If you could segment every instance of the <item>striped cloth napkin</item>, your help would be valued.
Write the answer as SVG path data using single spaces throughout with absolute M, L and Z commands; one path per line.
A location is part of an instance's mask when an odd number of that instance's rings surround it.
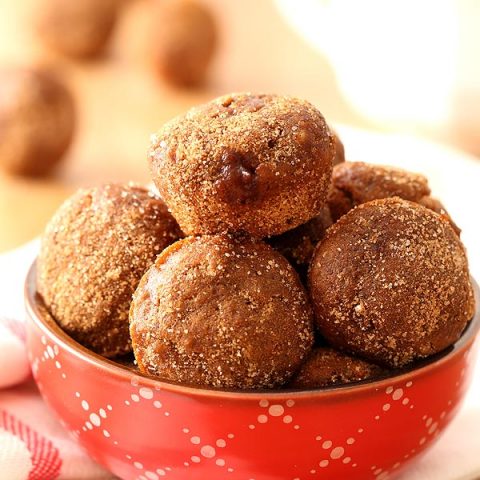
M 23 284 L 26 273 L 38 250 L 38 241 L 0 257 L 0 454 L 0 480 L 52 480 L 56 479 L 89 480 L 98 480 L 114 478 L 110 474 L 95 464 L 64 430 L 59 422 L 43 402 L 30 376 L 24 345 L 25 331 L 24 327 Z M 402 475 L 401 480 L 480 480 L 480 360 L 476 368 L 474 381 L 460 413 L 435 446 L 406 472 Z

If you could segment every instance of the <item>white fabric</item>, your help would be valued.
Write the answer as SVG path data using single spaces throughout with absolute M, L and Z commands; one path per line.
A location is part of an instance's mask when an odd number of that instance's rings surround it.
M 23 247 L 6 254 L 0 255 L 0 388 L 16 384 L 26 379 L 30 371 L 24 345 L 20 338 L 4 325 L 13 321 L 24 321 L 24 303 L 23 286 L 27 270 L 38 252 L 38 241 L 34 241 Z
M 27 379 L 30 374 L 30 369 L 26 355 L 24 342 L 14 334 L 6 327 L 0 323 L 0 387 L 5 387 L 17 384 Z
M 0 429 L 0 465 L 3 472 L 8 472 L 8 478 L 11 480 L 23 480 L 27 478 L 32 466 L 32 462 L 30 457 L 30 453 L 23 441 L 16 436 L 6 430 Z

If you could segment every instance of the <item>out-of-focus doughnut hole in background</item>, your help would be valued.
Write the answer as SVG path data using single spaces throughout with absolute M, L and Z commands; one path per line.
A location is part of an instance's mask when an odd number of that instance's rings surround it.
M 47 69 L 72 92 L 75 104 L 76 120 L 73 142 L 62 160 L 48 175 L 34 177 L 9 173 L 0 167 L 0 252 L 15 247 L 39 234 L 48 219 L 64 199 L 80 186 L 98 184 L 108 180 L 149 182 L 146 158 L 150 134 L 169 119 L 194 105 L 231 91 L 261 91 L 299 96 L 315 103 L 331 124 L 346 124 L 370 130 L 415 134 L 480 155 L 480 34 L 477 27 L 480 17 L 480 3 L 473 0 L 418 1 L 344 0 L 241 0 L 99 0 L 0 0 L 0 70 L 22 67 Z M 1 112 L 9 101 L 7 90 L 0 80 L 0 142 L 8 142 L 8 117 Z M 62 3 L 71 5 L 62 19 Z M 82 44 L 82 36 L 90 39 L 89 45 Z M 86 24 L 95 30 L 85 34 Z

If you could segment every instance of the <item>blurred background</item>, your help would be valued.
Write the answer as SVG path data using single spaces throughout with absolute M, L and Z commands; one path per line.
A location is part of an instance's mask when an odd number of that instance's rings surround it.
M 109 180 L 149 182 L 146 158 L 150 134 L 172 117 L 201 102 L 231 91 L 259 91 L 293 95 L 307 99 L 319 108 L 330 123 L 386 133 L 396 132 L 425 138 L 479 156 L 480 147 L 480 2 L 473 0 L 392 0 L 388 2 L 375 0 L 165 0 L 0 0 L 0 72 L 0 96 L 0 252 L 15 247 L 39 234 L 58 205 L 79 186 L 97 184 Z M 51 161 L 55 166 L 34 174 L 5 167 L 12 155 L 22 156 L 22 162 L 39 161 L 11 144 L 12 131 L 35 152 L 42 125 L 30 126 L 37 102 L 31 82 L 22 82 L 15 73 L 19 67 L 49 71 L 71 94 L 74 105 L 73 139 L 66 150 Z M 389 164 L 388 148 L 384 163 Z

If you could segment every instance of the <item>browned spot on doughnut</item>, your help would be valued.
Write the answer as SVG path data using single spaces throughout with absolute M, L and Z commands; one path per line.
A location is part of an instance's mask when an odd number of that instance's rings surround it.
M 215 183 L 216 188 L 220 198 L 227 202 L 244 204 L 258 199 L 259 189 L 258 180 L 255 167 L 250 157 L 236 152 L 225 152 L 222 156 L 222 161 L 223 165 L 221 170 L 220 177 Z

